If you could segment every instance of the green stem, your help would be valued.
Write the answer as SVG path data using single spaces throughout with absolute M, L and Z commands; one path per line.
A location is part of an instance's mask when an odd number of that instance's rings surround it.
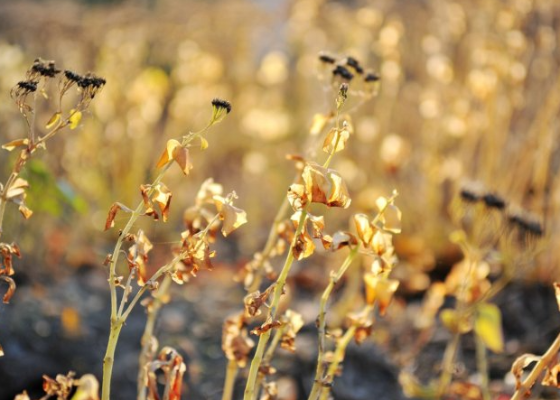
M 230 360 L 227 367 L 223 393 L 222 400 L 230 400 L 233 398 L 233 394 L 234 386 L 238 370 L 237 362 L 234 360 Z
M 287 325 L 283 325 L 283 326 L 276 330 L 275 334 L 263 358 L 263 364 L 269 365 L 272 359 L 277 346 L 285 332 Z M 265 377 L 263 373 L 259 372 L 257 379 L 256 387 L 254 395 L 253 400 L 257 400 L 259 394 L 259 390 Z
M 353 261 L 358 253 L 359 246 L 357 246 L 352 249 L 340 268 L 337 272 L 331 275 L 329 283 L 322 295 L 320 305 L 320 309 L 318 319 L 318 357 L 316 373 L 314 383 L 310 394 L 308 398 L 310 400 L 316 399 L 321 389 L 323 379 L 323 375 L 325 367 L 324 361 L 325 351 L 326 329 L 326 307 L 332 291 L 337 283 L 342 277 Z
M 489 388 L 488 364 L 487 355 L 487 350 L 485 345 L 479 335 L 475 334 L 475 341 L 476 359 L 478 372 L 481 378 L 481 387 L 483 398 L 483 400 L 491 400 L 491 396 Z
M 285 263 L 274 287 L 273 298 L 267 319 L 274 321 L 276 318 L 279 302 L 290 270 L 294 260 L 293 249 L 303 229 L 307 215 L 307 211 L 305 208 L 301 213 L 300 219 L 291 245 Z M 250 366 L 249 374 L 244 396 L 244 400 L 253 400 L 256 382 L 259 370 L 267 343 L 270 338 L 271 330 L 269 330 L 260 336 L 256 351 Z
M 106 382 L 110 382 L 112 374 L 114 363 L 116 347 L 117 345 L 119 336 L 123 325 L 123 321 L 119 319 L 111 320 L 111 328 L 107 347 L 106 352 L 103 363 L 103 374 L 102 397 L 103 400 L 110 400 L 110 384 L 105 384 Z
M 442 372 L 439 380 L 438 387 L 438 400 L 445 394 L 450 383 L 452 379 L 454 362 L 456 353 L 458 348 L 461 335 L 459 332 L 455 332 L 452 337 L 451 341 L 449 341 L 445 351 L 443 360 L 442 365 Z

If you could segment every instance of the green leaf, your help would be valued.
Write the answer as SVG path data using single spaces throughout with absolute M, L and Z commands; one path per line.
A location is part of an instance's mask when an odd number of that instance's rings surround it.
M 478 306 L 475 321 L 475 332 L 489 349 L 496 353 L 502 353 L 504 348 L 501 317 L 501 313 L 498 307 L 493 304 L 484 303 Z

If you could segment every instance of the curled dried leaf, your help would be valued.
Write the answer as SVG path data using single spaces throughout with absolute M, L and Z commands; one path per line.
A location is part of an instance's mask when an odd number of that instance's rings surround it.
M 560 388 L 560 383 L 559 379 L 560 375 L 560 364 L 557 364 L 550 368 L 547 368 L 546 371 L 545 375 L 541 383 L 546 386 L 552 386 L 550 387 Z
M 175 139 L 171 139 L 166 143 L 166 148 L 163 152 L 158 161 L 156 165 L 158 169 L 162 168 L 170 162 L 175 161 L 179 166 L 185 175 L 187 175 L 193 167 L 190 161 L 189 153 L 188 149 Z
M 303 170 L 302 176 L 305 187 L 305 195 L 310 202 L 322 203 L 330 207 L 339 207 L 346 208 L 350 205 L 351 201 L 349 197 L 348 191 L 340 175 L 337 171 L 323 167 L 315 163 L 309 162 Z
M 284 315 L 282 319 L 282 323 L 284 324 L 283 333 L 281 339 L 281 346 L 282 348 L 291 352 L 295 352 L 295 339 L 298 332 L 303 327 L 304 323 L 302 315 L 292 310 L 287 310 Z
M 117 202 L 116 202 L 111 205 L 105 225 L 105 231 L 113 227 L 114 227 L 114 221 L 119 210 L 120 210 L 131 213 L 134 211 L 132 210 L 121 203 Z
M 257 335 L 259 336 L 269 331 L 270 330 L 280 326 L 282 326 L 282 322 L 277 320 L 273 321 L 271 317 L 269 316 L 265 322 L 260 326 L 256 327 L 252 330 L 251 329 L 251 334 Z
M 249 338 L 246 325 L 246 321 L 243 312 L 229 317 L 225 321 L 223 326 L 222 341 L 222 348 L 228 360 L 235 361 L 240 368 L 242 368 L 246 366 L 250 352 L 254 345 L 253 340 Z
M 329 154 L 338 152 L 344 149 L 348 140 L 350 136 L 350 132 L 346 129 L 339 129 L 333 128 L 328 134 L 324 141 L 323 146 L 323 151 Z
M 222 233 L 224 237 L 247 222 L 247 215 L 245 211 L 234 206 L 233 205 L 233 199 L 237 197 L 233 191 L 232 193 L 225 198 L 221 196 L 215 195 L 213 199 L 221 220 L 223 221 L 222 228 Z
M 13 243 L 10 244 L 6 243 L 0 243 L 0 255 L 2 259 L 0 265 L 0 276 L 10 276 L 14 274 L 13 265 L 13 257 L 14 255 L 19 258 L 21 258 L 21 253 L 19 248 L 17 244 Z
M 262 305 L 266 302 L 270 295 L 275 285 L 272 285 L 262 293 L 258 290 L 245 296 L 244 300 L 245 310 L 247 316 L 252 317 L 257 316 L 261 314 L 261 310 L 260 309 Z
M 367 273 L 364 275 L 364 279 L 366 286 L 366 302 L 371 305 L 376 301 L 378 302 L 380 315 L 384 315 L 387 307 L 390 303 L 399 285 L 399 281 L 392 279 L 388 279 L 384 277 L 376 275 L 372 273 Z
M 27 147 L 29 143 L 29 139 L 27 138 L 23 138 L 25 139 L 17 139 L 9 142 L 2 145 L 2 148 L 8 151 L 12 151 L 13 150 L 17 147 Z
M 538 362 L 542 357 L 532 354 L 524 354 L 517 358 L 512 365 L 511 372 L 514 376 L 516 381 L 516 391 L 522 386 L 522 381 L 521 381 L 524 369 L 534 362 Z
M 206 204 L 214 204 L 214 196 L 221 196 L 223 193 L 223 185 L 214 182 L 213 178 L 207 178 L 202 184 L 196 196 L 195 202 L 196 206 L 200 207 Z
M 4 295 L 3 298 L 3 302 L 4 304 L 8 304 L 16 289 L 16 285 L 14 280 L 13 279 L 9 277 L 4 275 L 0 275 L 0 280 L 6 281 L 9 286 L 8 289 Z
M 555 293 L 557 304 L 560 311 L 560 283 L 556 282 L 552 285 L 554 285 Z

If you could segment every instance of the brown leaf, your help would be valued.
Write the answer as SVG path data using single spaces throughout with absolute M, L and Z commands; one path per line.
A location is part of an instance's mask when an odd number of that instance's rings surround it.
M 372 273 L 368 273 L 364 275 L 364 279 L 366 286 L 366 297 L 367 303 L 371 305 L 376 301 L 378 302 L 380 315 L 384 315 L 387 307 L 390 303 L 399 285 L 399 281 L 377 276 Z
M 0 264 L 0 276 L 4 275 L 6 276 L 10 276 L 14 274 L 13 266 L 12 261 L 14 255 L 19 258 L 21 258 L 20 248 L 14 243 L 10 244 L 4 243 L 0 243 L 0 256 L 2 257 L 2 261 Z
M 173 161 L 173 152 L 176 147 L 181 146 L 181 145 L 176 139 L 172 139 L 167 142 L 166 147 L 159 159 L 156 165 L 156 168 L 160 169 L 161 168 L 168 164 L 172 159 Z
M 552 285 L 554 285 L 555 293 L 557 304 L 560 311 L 560 283 L 556 282 Z
M 323 151 L 329 154 L 338 152 L 344 149 L 347 142 L 350 136 L 350 132 L 345 129 L 338 130 L 340 129 L 333 128 L 328 134 L 324 141 L 323 146 Z
M 152 197 L 152 201 L 156 203 L 161 211 L 163 222 L 167 222 L 168 218 L 169 209 L 172 196 L 171 192 L 163 183 L 159 183 L 155 188 L 154 193 Z
M 235 361 L 240 368 L 242 368 L 246 366 L 250 352 L 254 346 L 254 342 L 248 336 L 245 317 L 243 312 L 229 317 L 225 321 L 223 326 L 222 341 L 222 348 L 228 360 Z
M 257 335 L 259 336 L 267 332 L 272 329 L 277 327 L 282 326 L 282 322 L 281 322 L 277 320 L 273 321 L 269 316 L 266 321 L 260 326 L 256 327 L 252 330 L 251 329 L 251 334 Z
M 114 220 L 118 211 L 121 210 L 127 212 L 133 212 L 133 210 L 132 210 L 121 203 L 117 202 L 116 202 L 111 205 L 105 225 L 105 231 L 113 227 L 114 225 Z
M 305 186 L 306 197 L 312 202 L 321 203 L 331 207 L 338 207 L 347 208 L 351 202 L 346 186 L 338 172 L 334 170 L 325 168 L 315 163 L 309 162 L 303 170 L 302 176 Z
M 520 388 L 522 384 L 521 379 L 523 374 L 523 370 L 533 362 L 537 362 L 542 358 L 533 354 L 524 354 L 517 358 L 512 365 L 511 371 L 515 378 L 516 382 L 516 391 Z
M 546 386 L 551 386 L 556 388 L 560 388 L 559 375 L 560 377 L 560 364 L 557 364 L 551 368 L 547 368 L 546 371 L 545 376 L 543 379 L 541 383 Z
M 13 279 L 9 277 L 4 275 L 0 275 L 0 280 L 2 280 L 8 283 L 9 287 L 3 297 L 3 302 L 4 304 L 8 304 L 16 289 L 16 285 L 14 280 Z
M 3 145 L 2 144 L 2 148 L 8 151 L 11 151 L 18 147 L 28 146 L 29 142 L 30 141 L 26 138 L 22 139 L 17 139 L 9 142 Z
M 225 237 L 239 227 L 247 222 L 247 215 L 245 211 L 232 205 L 233 198 L 236 198 L 235 193 L 224 198 L 217 195 L 213 197 L 217 210 L 220 215 L 220 219 L 223 221 L 222 228 L 222 235 Z

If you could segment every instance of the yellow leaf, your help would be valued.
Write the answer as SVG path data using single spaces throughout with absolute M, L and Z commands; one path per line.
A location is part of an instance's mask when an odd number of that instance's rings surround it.
M 69 127 L 73 130 L 74 129 L 78 126 L 80 122 L 82 117 L 82 113 L 79 111 L 71 110 L 69 119 L 70 123 Z
M 200 142 L 201 150 L 204 150 L 208 148 L 209 144 L 207 140 L 201 136 L 200 137 Z
M 450 332 L 455 333 L 465 333 L 469 332 L 472 328 L 469 320 L 465 318 L 460 319 L 455 310 L 450 309 L 446 309 L 441 311 L 440 318 L 443 324 Z
M 46 129 L 50 129 L 57 125 L 60 120 L 61 116 L 61 112 L 57 112 L 53 114 L 49 120 L 46 125 Z
M 11 151 L 17 147 L 22 146 L 26 146 L 29 144 L 29 140 L 26 138 L 24 139 L 20 139 L 14 140 L 3 145 L 2 144 L 2 148 L 8 151 Z
M 502 352 L 504 347 L 501 320 L 501 313 L 498 307 L 493 304 L 485 304 L 478 306 L 474 329 L 479 338 L 480 338 L 489 349 L 496 353 Z
M 188 175 L 193 166 L 190 161 L 189 150 L 182 146 L 178 146 L 173 149 L 172 157 L 177 163 L 185 175 Z
M 368 304 L 372 305 L 376 301 L 378 302 L 380 315 L 384 315 L 386 309 L 390 303 L 399 285 L 399 281 L 377 276 L 371 272 L 364 275 L 364 279 L 366 286 L 366 300 Z

